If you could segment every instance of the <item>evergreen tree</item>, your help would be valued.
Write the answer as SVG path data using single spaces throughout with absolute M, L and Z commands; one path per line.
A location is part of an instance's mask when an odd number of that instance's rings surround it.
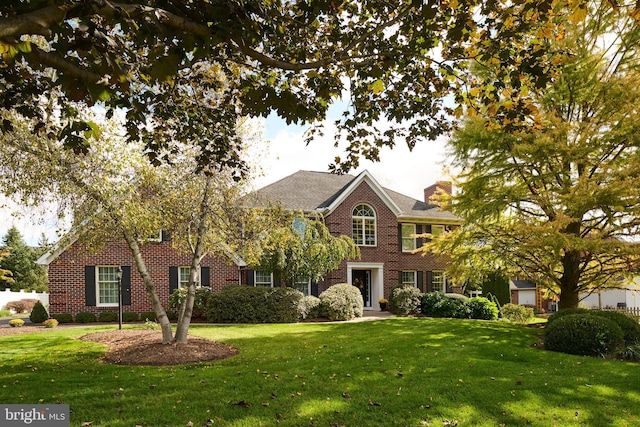
M 46 271 L 40 266 L 36 264 L 37 254 L 35 250 L 31 248 L 25 243 L 19 230 L 13 225 L 3 238 L 3 243 L 10 255 L 0 260 L 0 268 L 11 272 L 12 281 L 5 278 L 0 278 L 0 287 L 10 288 L 12 291 L 25 290 L 34 290 L 40 292 L 47 290 L 47 280 Z

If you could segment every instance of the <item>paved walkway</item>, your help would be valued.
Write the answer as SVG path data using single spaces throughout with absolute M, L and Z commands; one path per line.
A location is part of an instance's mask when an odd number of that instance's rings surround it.
M 355 322 L 370 321 L 385 319 L 396 317 L 396 315 L 388 311 L 383 311 L 365 310 L 362 317 L 351 320 L 351 322 Z

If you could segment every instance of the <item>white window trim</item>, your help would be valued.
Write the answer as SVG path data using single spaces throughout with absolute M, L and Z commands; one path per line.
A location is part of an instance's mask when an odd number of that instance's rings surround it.
M 358 203 L 352 210 L 352 237 L 357 246 L 373 247 L 377 247 L 377 216 L 372 206 L 366 203 Z M 373 219 L 373 244 L 368 244 L 366 240 L 366 234 L 365 230 L 366 220 L 370 220 Z M 354 235 L 353 224 L 353 220 L 358 220 L 361 222 L 362 230 L 362 243 L 357 243 Z M 366 206 L 371 209 L 373 213 L 373 217 L 365 216 L 358 216 L 354 215 L 354 210 L 359 206 Z
M 260 282 L 260 285 L 258 282 L 257 278 L 257 274 L 262 272 L 260 272 L 256 270 L 255 269 L 253 273 L 254 275 L 253 287 L 260 286 L 266 286 L 265 282 Z M 269 273 L 270 277 L 270 282 L 269 286 L 271 287 L 275 286 L 274 285 L 273 273 Z
M 411 285 L 414 287 L 418 287 L 417 278 L 417 271 L 415 270 L 403 270 L 402 273 L 403 276 L 406 273 L 412 273 L 413 277 L 413 282 Z M 403 281 L 402 281 L 402 285 L 410 284 Z
M 160 231 L 155 232 L 149 236 L 146 240 L 146 242 L 152 242 L 157 243 L 162 242 L 162 230 L 158 230 Z
M 301 285 L 305 283 L 306 281 L 307 290 L 307 294 L 305 295 L 312 295 L 311 290 L 311 279 L 301 280 L 296 279 L 295 284 L 294 282 L 295 288 L 296 289 L 298 289 L 298 285 Z
M 182 274 L 182 270 L 185 269 L 189 269 L 189 274 L 190 272 L 191 266 L 179 266 L 178 269 L 178 289 L 180 289 L 184 287 L 181 280 Z M 196 286 L 197 288 L 201 287 L 201 266 L 199 269 L 197 281 Z
M 442 275 L 442 288 L 441 290 L 437 290 L 433 289 L 433 292 L 439 292 L 446 293 L 446 275 L 444 270 L 433 270 L 432 273 L 432 281 L 431 279 L 432 289 L 434 286 L 434 277 L 435 273 L 441 273 Z
M 118 300 L 114 303 L 100 303 L 100 293 L 99 270 L 101 268 L 118 268 L 118 266 L 112 265 L 100 265 L 95 267 L 95 281 L 96 303 L 96 307 L 118 307 L 119 305 Z M 116 282 L 116 286 L 120 285 L 120 283 Z
M 403 253 L 410 253 L 414 252 L 417 248 L 416 241 L 416 224 L 410 224 L 405 223 L 401 224 L 401 234 L 402 248 L 401 248 Z M 409 237 L 404 237 L 404 235 L 402 231 L 405 226 L 409 226 L 413 228 L 413 230 Z M 411 239 L 412 243 L 412 249 L 405 249 L 404 246 L 404 241 L 409 239 Z

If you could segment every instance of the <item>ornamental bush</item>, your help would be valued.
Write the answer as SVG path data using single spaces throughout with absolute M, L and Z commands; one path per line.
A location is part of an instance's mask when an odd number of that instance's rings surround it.
M 118 313 L 113 311 L 103 311 L 105 312 L 100 312 L 98 317 L 98 321 L 103 322 L 114 322 L 118 321 Z M 124 318 L 124 313 L 123 316 Z
M 13 319 L 9 321 L 10 328 L 11 327 L 21 327 L 23 326 L 25 322 L 21 319 Z
M 589 309 L 575 307 L 577 308 L 566 308 L 558 311 L 552 314 L 547 320 L 547 324 L 552 323 L 557 320 L 563 317 L 568 315 L 579 314 L 590 314 L 592 311 Z
M 45 320 L 43 323 L 43 326 L 47 328 L 53 328 L 57 327 L 59 323 L 56 319 L 52 318 L 52 319 Z
M 92 323 L 97 321 L 95 314 L 94 314 L 90 312 L 78 312 L 80 313 L 76 314 L 75 321 L 77 323 Z
M 421 313 L 421 298 L 422 294 L 418 288 L 412 286 L 400 285 L 391 289 L 389 297 L 389 310 L 395 314 L 400 315 L 408 315 Z
M 500 310 L 502 315 L 502 318 L 514 323 L 522 324 L 526 324 L 530 319 L 534 317 L 534 310 L 529 307 L 525 307 L 520 305 L 508 303 L 503 305 Z
M 139 320 L 138 313 L 130 311 L 125 311 L 127 312 L 123 312 L 123 322 L 136 322 Z
M 321 300 L 317 297 L 310 295 L 303 297 L 300 303 L 300 313 L 302 319 L 309 319 L 322 317 L 321 308 Z
M 497 305 L 492 301 L 487 298 L 483 297 L 475 297 L 470 299 L 467 303 L 467 308 L 471 319 L 492 320 L 497 320 L 499 312 Z
M 339 321 L 351 320 L 351 319 L 362 316 L 364 305 L 361 292 L 357 287 L 345 283 L 341 283 L 330 287 L 319 295 L 322 306 L 322 313 L 327 316 L 330 320 Z
M 304 295 L 296 289 L 284 287 L 254 287 L 238 285 L 229 285 L 219 292 L 211 293 L 206 304 L 207 321 L 214 323 L 282 323 L 297 322 L 301 316 L 300 306 Z
M 604 356 L 613 354 L 622 348 L 624 343 L 624 336 L 620 327 L 613 321 L 604 317 L 587 314 L 569 314 L 556 319 L 553 323 L 547 323 L 545 330 L 545 349 L 571 354 L 593 356 Z
M 469 318 L 470 314 L 466 299 L 457 297 L 450 297 L 440 292 L 429 292 L 422 295 L 422 313 L 431 317 L 456 318 Z
M 592 315 L 603 317 L 613 321 L 620 327 L 623 333 L 626 346 L 631 346 L 636 344 L 640 344 L 640 325 L 632 318 L 621 312 L 611 311 L 591 310 Z
M 29 317 L 32 323 L 41 323 L 49 319 L 49 315 L 47 311 L 41 301 L 37 301 L 34 305 L 32 309 Z
M 201 288 L 196 288 L 192 315 L 192 318 L 201 319 L 206 319 L 206 307 L 207 301 L 211 293 L 210 289 L 206 287 L 199 287 Z M 168 311 L 178 313 L 182 302 L 187 297 L 188 288 L 185 287 L 177 289 L 170 295 Z
M 157 315 L 155 311 L 146 311 L 141 313 L 140 318 L 143 321 L 148 321 L 155 322 L 157 319 Z
M 73 318 L 71 314 L 69 313 L 60 313 L 55 315 L 52 317 L 60 323 L 73 323 Z

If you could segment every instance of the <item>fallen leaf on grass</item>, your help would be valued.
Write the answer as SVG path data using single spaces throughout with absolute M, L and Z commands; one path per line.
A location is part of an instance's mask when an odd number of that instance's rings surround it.
M 91 422 L 83 422 L 81 425 L 81 427 L 87 427 L 93 424 L 93 421 L 89 421 Z
M 251 405 L 247 402 L 243 400 L 240 401 L 232 403 L 232 406 L 237 406 L 247 408 L 249 408 Z
M 381 403 L 377 402 L 375 402 L 369 401 L 369 405 L 372 406 L 381 406 Z

